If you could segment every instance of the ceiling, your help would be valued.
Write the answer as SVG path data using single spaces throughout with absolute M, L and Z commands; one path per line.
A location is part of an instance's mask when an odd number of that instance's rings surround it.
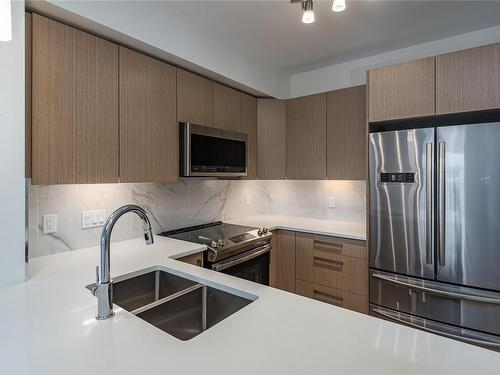
M 332 13 L 331 8 L 331 1 L 314 0 L 314 6 L 316 21 L 312 24 L 302 24 L 300 4 L 292 4 L 288 1 L 242 1 L 238 0 L 226 1 L 198 1 L 186 0 L 168 2 L 168 6 L 171 11 L 179 12 L 214 37 L 231 47 L 234 51 L 259 60 L 266 64 L 293 74 L 334 64 L 463 33 L 498 25 L 500 24 L 500 1 L 361 1 L 347 0 L 347 9 L 341 13 Z

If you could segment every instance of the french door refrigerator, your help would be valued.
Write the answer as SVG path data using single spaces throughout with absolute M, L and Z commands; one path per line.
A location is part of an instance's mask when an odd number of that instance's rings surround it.
M 500 350 L 500 123 L 491 123 L 370 133 L 369 142 L 369 190 L 370 308 L 372 315 L 478 345 Z

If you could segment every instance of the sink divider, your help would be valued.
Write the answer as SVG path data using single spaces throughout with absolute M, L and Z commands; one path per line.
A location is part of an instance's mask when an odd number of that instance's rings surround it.
M 159 299 L 159 275 L 157 272 L 155 283 L 156 283 L 155 300 L 154 302 L 148 304 L 131 311 L 131 314 L 137 315 L 143 312 L 151 309 L 162 304 L 177 298 L 197 289 L 202 288 L 207 289 L 205 285 L 198 283 L 190 287 L 184 289 L 178 292 L 172 294 L 163 298 Z M 204 327 L 206 327 L 206 309 L 204 308 L 205 313 L 203 317 Z M 206 302 L 206 293 L 203 293 L 203 304 L 205 308 Z

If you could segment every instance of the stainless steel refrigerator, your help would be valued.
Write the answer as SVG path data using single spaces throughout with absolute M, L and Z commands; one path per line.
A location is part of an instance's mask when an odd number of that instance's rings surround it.
M 369 140 L 369 192 L 370 310 L 372 315 L 500 351 L 500 122 L 371 133 Z

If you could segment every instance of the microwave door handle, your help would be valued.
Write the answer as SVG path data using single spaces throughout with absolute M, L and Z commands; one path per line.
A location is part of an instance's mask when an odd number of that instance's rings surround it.
M 438 202 L 437 207 L 438 210 L 437 215 L 437 236 L 438 234 L 437 244 L 438 266 L 444 267 L 446 263 L 445 262 L 445 193 L 445 142 L 439 142 L 438 149 L 438 179 L 437 177 L 438 187 L 437 198 Z
M 257 257 L 266 253 L 271 250 L 271 246 L 272 245 L 269 244 L 258 247 L 249 253 L 244 253 L 244 255 L 231 260 L 223 261 L 213 264 L 212 269 L 216 271 L 222 271 L 226 269 L 242 263 Z
M 426 264 L 433 264 L 432 254 L 433 250 L 433 227 L 432 196 L 433 195 L 432 188 L 432 182 L 433 178 L 432 173 L 432 167 L 433 161 L 432 154 L 433 150 L 432 147 L 432 143 L 426 143 L 425 177 L 426 181 L 425 186 L 425 190 L 426 198 L 425 202 L 426 208 L 426 248 Z
M 434 329 L 396 317 L 377 308 L 372 308 L 372 311 L 382 316 L 387 319 L 418 329 L 435 334 L 458 340 L 477 345 L 483 345 L 492 348 L 500 349 L 500 343 L 485 340 L 475 339 L 465 337 L 449 333 Z

